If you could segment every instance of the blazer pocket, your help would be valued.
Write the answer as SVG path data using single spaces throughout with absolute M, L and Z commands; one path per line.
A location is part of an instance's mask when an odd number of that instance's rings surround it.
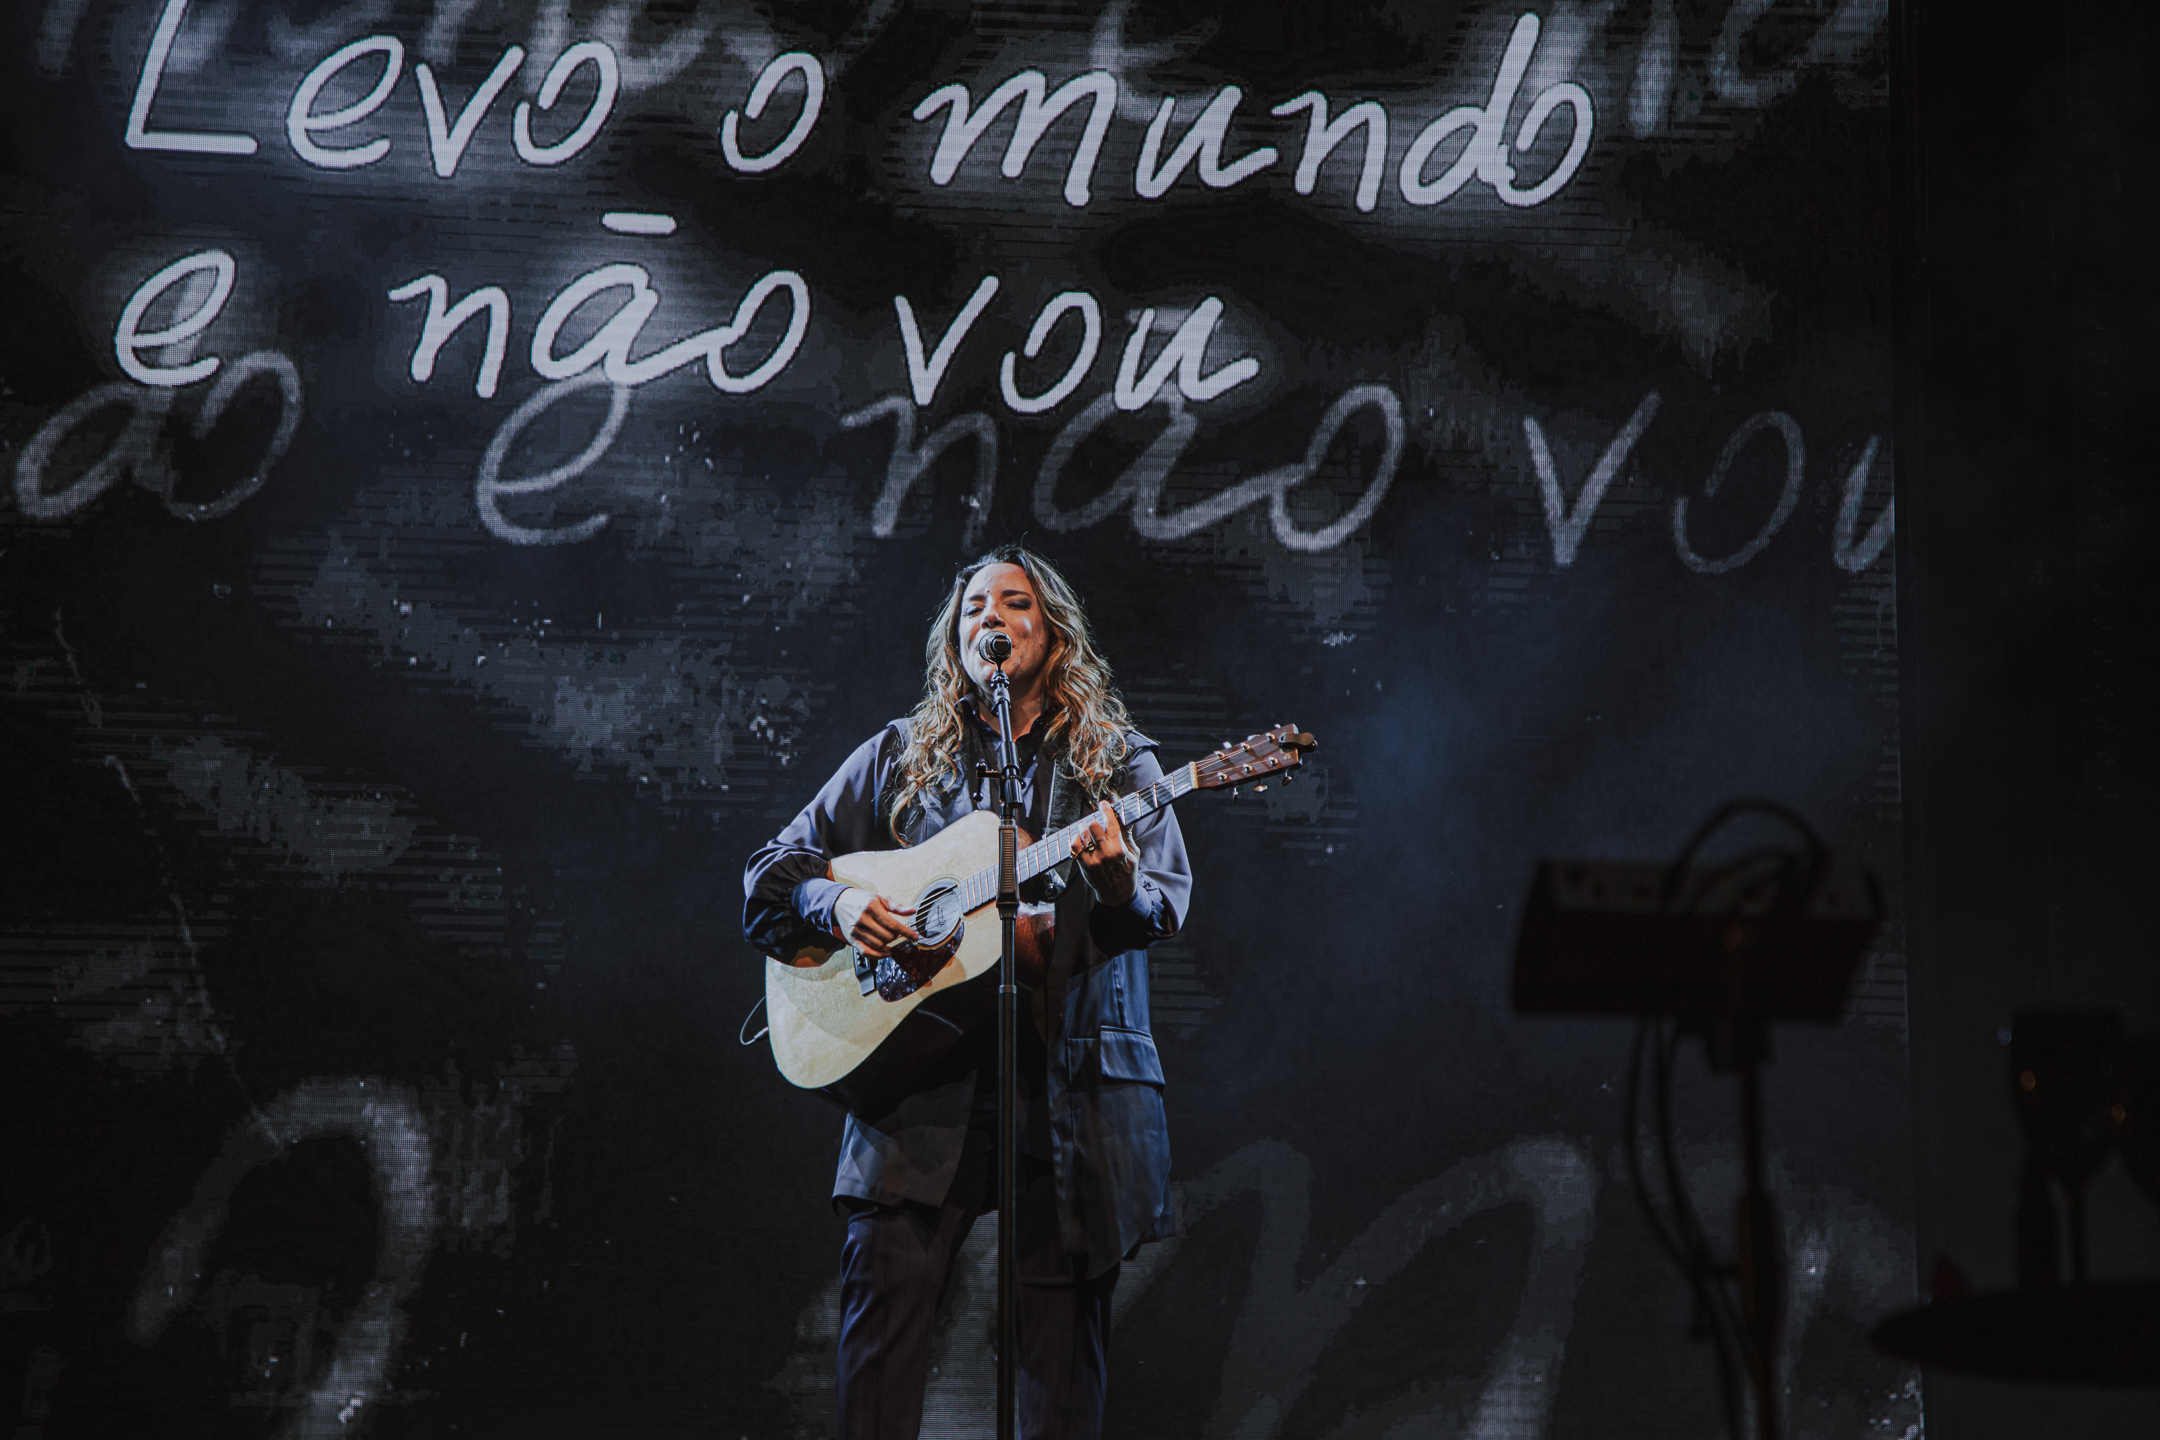
M 1145 1031 L 1105 1026 L 1100 1033 L 1099 1049 L 1101 1073 L 1105 1079 L 1143 1082 L 1159 1086 L 1166 1084 L 1157 1046 L 1151 1035 Z

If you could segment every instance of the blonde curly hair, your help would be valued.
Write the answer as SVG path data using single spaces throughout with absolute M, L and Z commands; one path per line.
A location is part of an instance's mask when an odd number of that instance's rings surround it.
M 896 838 L 900 838 L 902 816 L 924 791 L 968 783 L 960 761 L 973 686 L 965 672 L 959 641 L 962 602 L 970 581 L 984 568 L 998 564 L 1015 564 L 1027 575 L 1039 599 L 1050 642 L 1045 665 L 1047 726 L 1043 746 L 1092 796 L 1107 797 L 1126 758 L 1130 715 L 1115 687 L 1110 666 L 1092 643 L 1082 602 L 1071 584 L 1043 557 L 1014 544 L 986 554 L 959 570 L 927 638 L 924 695 L 912 713 L 909 737 L 886 818 Z

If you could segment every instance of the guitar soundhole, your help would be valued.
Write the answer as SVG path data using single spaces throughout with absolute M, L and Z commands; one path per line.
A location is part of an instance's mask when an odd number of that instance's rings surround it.
M 950 880 L 940 880 L 925 889 L 917 899 L 915 927 L 920 938 L 919 947 L 949 956 L 957 947 L 964 927 L 964 917 L 960 907 L 958 886 Z
M 875 993 L 888 1002 L 904 998 L 929 982 L 957 950 L 965 926 L 957 883 L 945 878 L 928 887 L 917 897 L 913 926 L 918 939 L 897 945 L 891 954 L 872 963 L 857 954 L 856 972 L 864 994 Z

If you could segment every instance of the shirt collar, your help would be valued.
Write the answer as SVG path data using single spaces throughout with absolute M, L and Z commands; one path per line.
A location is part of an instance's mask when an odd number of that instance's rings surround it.
M 1015 736 L 1016 745 L 1040 744 L 1058 712 L 1058 707 L 1053 703 L 1040 712 L 1035 721 L 1027 731 Z M 994 744 L 999 737 L 994 717 L 987 715 L 971 700 L 966 710 L 976 727 Z

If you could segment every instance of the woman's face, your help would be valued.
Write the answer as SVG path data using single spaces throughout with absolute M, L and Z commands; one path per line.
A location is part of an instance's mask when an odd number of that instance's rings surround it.
M 983 567 L 969 581 L 962 598 L 959 622 L 959 640 L 965 672 L 977 687 L 986 691 L 997 668 L 979 655 L 977 646 L 985 635 L 1003 632 L 1011 641 L 1014 651 L 1002 665 L 1016 699 L 1030 694 L 1041 683 L 1051 644 L 1051 634 L 1041 612 L 1040 598 L 1025 569 L 1014 563 L 997 563 Z

